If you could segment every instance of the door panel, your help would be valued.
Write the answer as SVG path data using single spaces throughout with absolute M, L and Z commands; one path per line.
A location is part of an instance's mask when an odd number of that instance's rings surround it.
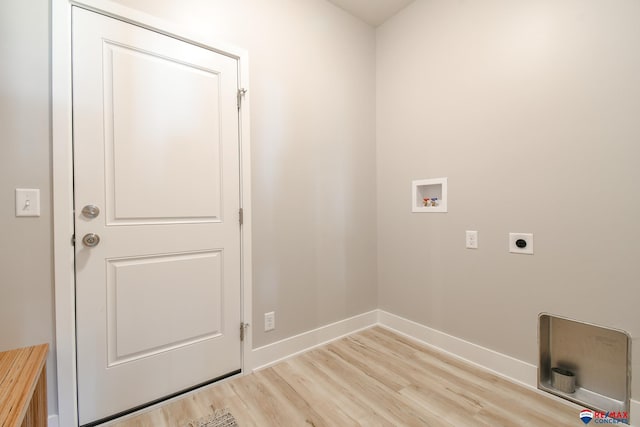
M 218 137 L 220 131 L 219 102 L 219 72 L 203 69 L 196 65 L 183 63 L 105 42 L 104 53 L 106 140 L 108 201 L 113 203 L 109 210 L 113 215 L 112 222 L 135 219 L 167 221 L 173 219 L 201 218 L 220 219 L 220 149 Z
M 184 345 L 215 337 L 220 334 L 222 311 L 222 251 L 213 251 L 206 253 L 184 254 L 113 260 L 108 260 L 107 281 L 107 303 L 109 366 L 134 360 Z M 146 298 L 159 293 L 163 298 Z
M 75 221 L 76 233 L 76 298 L 79 421 L 85 425 L 240 369 L 240 283 L 239 158 L 237 95 L 237 61 L 218 53 L 101 15 L 73 7 L 73 101 Z M 100 235 L 100 243 L 92 247 L 82 244 L 82 237 L 91 232 Z M 96 218 L 81 213 L 86 205 L 96 205 L 101 211 Z

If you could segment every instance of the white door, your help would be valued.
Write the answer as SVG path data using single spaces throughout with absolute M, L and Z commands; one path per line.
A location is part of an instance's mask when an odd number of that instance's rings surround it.
M 237 60 L 140 27 L 75 7 L 73 13 L 73 104 L 78 394 L 80 424 L 90 423 L 234 372 L 241 368 L 240 313 L 239 136 L 237 101 Z

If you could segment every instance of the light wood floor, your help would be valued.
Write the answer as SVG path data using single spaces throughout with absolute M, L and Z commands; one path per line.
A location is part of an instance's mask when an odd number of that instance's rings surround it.
M 298 356 L 256 373 L 219 383 L 155 409 L 112 423 L 113 427 L 182 427 L 186 421 L 210 414 L 216 409 L 229 408 L 241 427 L 291 426 L 302 427 L 385 426 L 451 426 L 461 427 L 484 426 L 582 426 L 578 416 L 579 409 L 515 384 L 379 327 L 374 327 Z

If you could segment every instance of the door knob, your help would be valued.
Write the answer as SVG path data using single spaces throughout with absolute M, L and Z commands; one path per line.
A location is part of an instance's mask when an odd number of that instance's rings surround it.
M 100 211 L 99 207 L 94 205 L 87 205 L 83 207 L 82 212 L 83 215 L 88 218 L 95 218 L 99 215 Z
M 94 247 L 98 245 L 100 241 L 100 239 L 99 235 L 92 233 L 88 233 L 83 237 L 82 241 L 85 246 L 90 247 Z

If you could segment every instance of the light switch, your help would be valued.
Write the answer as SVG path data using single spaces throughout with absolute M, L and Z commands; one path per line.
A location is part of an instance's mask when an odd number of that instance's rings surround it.
M 16 217 L 40 217 L 40 189 L 15 189 Z

